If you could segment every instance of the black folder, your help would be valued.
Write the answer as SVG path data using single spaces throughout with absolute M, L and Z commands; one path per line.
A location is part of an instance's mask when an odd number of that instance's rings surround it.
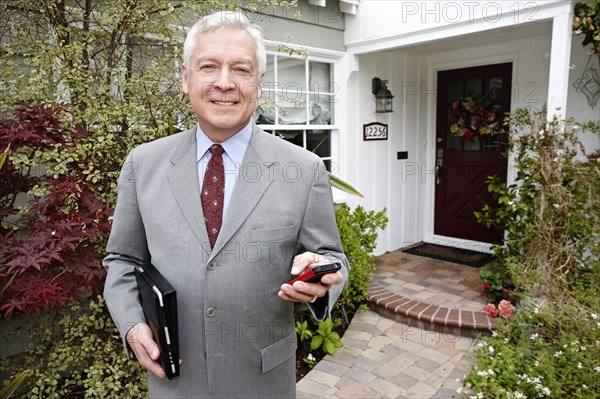
M 135 268 L 135 275 L 138 287 L 139 297 L 146 320 L 160 349 L 160 356 L 159 361 L 169 380 L 180 375 L 179 368 L 179 350 L 178 327 L 176 290 L 172 286 L 156 268 L 149 262 Z

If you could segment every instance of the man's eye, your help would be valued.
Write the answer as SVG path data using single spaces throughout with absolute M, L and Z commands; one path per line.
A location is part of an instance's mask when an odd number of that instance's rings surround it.
M 214 71 L 216 70 L 216 66 L 212 65 L 202 65 L 201 67 L 200 65 L 200 70 L 205 72 L 209 72 Z
M 251 74 L 251 73 L 250 69 L 241 67 L 239 67 L 234 69 L 235 73 L 239 74 L 240 75 L 247 76 Z

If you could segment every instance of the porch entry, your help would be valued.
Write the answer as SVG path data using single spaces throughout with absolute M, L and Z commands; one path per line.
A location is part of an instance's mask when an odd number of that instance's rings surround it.
M 437 83 L 436 136 L 436 174 L 435 199 L 434 234 L 489 243 L 495 243 L 501 240 L 502 232 L 495 228 L 478 223 L 473 213 L 481 210 L 484 204 L 493 204 L 493 198 L 487 189 L 486 181 L 489 176 L 498 175 L 502 181 L 506 181 L 507 173 L 507 134 L 501 129 L 493 133 L 488 133 L 485 127 L 477 133 L 477 124 L 476 117 L 471 115 L 461 119 L 457 114 L 470 115 L 465 110 L 471 108 L 480 109 L 480 115 L 488 120 L 480 126 L 490 123 L 491 115 L 494 111 L 500 126 L 505 113 L 510 111 L 512 76 L 512 62 L 485 66 L 442 71 L 438 72 Z M 466 123 L 470 129 L 462 130 Z

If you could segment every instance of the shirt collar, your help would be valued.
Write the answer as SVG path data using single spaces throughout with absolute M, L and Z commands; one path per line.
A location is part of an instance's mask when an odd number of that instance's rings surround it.
M 231 160 L 236 164 L 241 165 L 242 161 L 251 138 L 252 130 L 252 121 L 250 121 L 244 128 L 224 142 L 220 143 L 223 147 L 224 150 Z M 199 124 L 197 124 L 196 134 L 197 150 L 197 162 L 201 159 L 212 145 L 215 144 L 202 130 Z

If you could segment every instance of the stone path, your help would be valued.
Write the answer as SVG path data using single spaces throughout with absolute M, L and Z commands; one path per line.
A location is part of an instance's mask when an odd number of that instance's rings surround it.
M 420 399 L 433 398 L 440 399 L 461 398 L 456 389 L 462 386 L 460 380 L 467 374 L 474 359 L 472 351 L 475 339 L 425 330 L 388 319 L 372 311 L 356 314 L 342 339 L 344 347 L 336 350 L 334 356 L 327 356 L 322 360 L 301 380 L 297 383 L 297 398 L 401 398 Z
M 454 263 L 407 254 L 400 251 L 395 251 L 377 257 L 370 306 L 377 311 L 356 314 L 342 339 L 344 347 L 336 350 L 334 356 L 326 355 L 297 385 L 297 398 L 374 398 L 439 399 L 462 398 L 457 389 L 475 361 L 474 349 L 476 342 L 474 329 L 470 334 L 468 329 L 488 324 L 489 320 L 480 314 L 485 304 L 482 283 L 478 276 L 479 269 Z M 400 297 L 424 304 L 424 308 L 415 320 L 408 310 L 403 316 L 402 302 L 395 297 Z M 435 309 L 438 316 L 445 308 L 448 312 L 444 323 L 435 325 L 436 315 L 431 315 L 432 321 L 424 324 L 420 316 L 427 312 L 427 305 Z M 473 322 L 466 325 L 462 320 L 464 315 L 472 315 Z M 456 312 L 456 323 L 447 323 Z M 390 304 L 395 306 L 394 311 L 389 310 Z

